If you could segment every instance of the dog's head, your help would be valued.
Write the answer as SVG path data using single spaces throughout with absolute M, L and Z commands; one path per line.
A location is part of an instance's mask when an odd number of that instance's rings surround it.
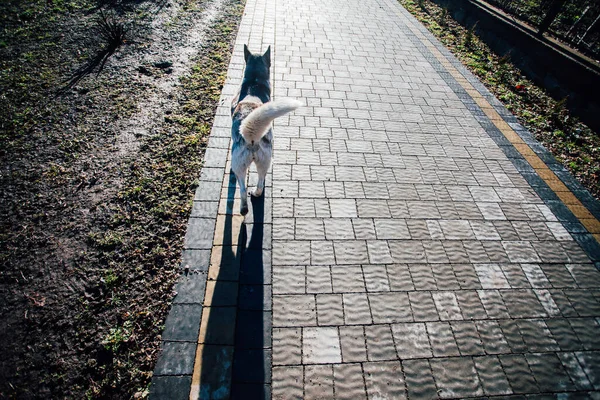
M 246 45 L 244 45 L 244 55 L 246 66 L 244 76 L 247 79 L 258 81 L 268 81 L 271 62 L 270 55 L 270 45 L 264 54 L 260 55 L 256 55 L 251 53 Z

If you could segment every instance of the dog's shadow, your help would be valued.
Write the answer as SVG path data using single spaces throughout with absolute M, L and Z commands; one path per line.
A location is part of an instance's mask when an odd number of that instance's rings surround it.
M 236 213 L 238 207 L 235 197 L 237 186 L 233 172 L 228 187 L 226 212 L 222 232 L 216 232 L 215 235 L 223 234 L 223 239 L 218 276 L 211 276 L 215 283 L 212 298 L 215 303 L 206 322 L 206 338 L 215 343 L 228 344 L 224 346 L 214 346 L 214 352 L 209 349 L 209 345 L 205 346 L 202 358 L 202 381 L 199 398 L 217 398 L 219 394 L 230 391 L 230 399 L 270 399 L 271 337 L 271 297 L 270 284 L 270 260 L 264 260 L 263 244 L 265 240 L 265 195 L 257 198 L 251 196 L 251 207 L 244 221 L 240 225 L 241 216 Z M 233 364 L 226 363 L 230 356 L 223 356 L 233 350 Z M 230 336 L 234 328 L 233 342 L 223 337 Z M 230 317 L 222 314 L 235 314 L 235 321 Z M 235 323 L 235 328 L 231 327 L 231 323 Z

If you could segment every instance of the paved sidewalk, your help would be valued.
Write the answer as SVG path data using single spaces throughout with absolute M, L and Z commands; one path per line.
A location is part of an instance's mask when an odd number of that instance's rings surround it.
M 215 124 L 186 238 L 182 280 L 163 336 L 164 350 L 156 368 L 151 391 L 152 398 L 397 399 L 461 398 L 514 395 L 600 399 L 600 222 L 600 207 L 488 91 L 394 0 L 248 0 Z M 256 53 L 272 44 L 274 97 L 300 98 L 307 106 L 275 122 L 275 155 L 265 199 L 254 200 L 246 221 L 238 213 L 237 188 L 229 173 L 229 100 L 242 79 L 244 42 Z

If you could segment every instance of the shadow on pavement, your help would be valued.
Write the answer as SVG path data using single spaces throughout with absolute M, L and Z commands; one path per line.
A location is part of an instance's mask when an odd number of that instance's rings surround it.
M 259 399 L 270 398 L 271 331 L 271 293 L 265 293 L 265 273 L 265 264 L 263 257 L 265 197 L 251 198 L 251 209 L 244 222 L 237 212 L 237 203 L 234 208 L 236 183 L 233 177 L 229 182 L 227 196 L 227 210 L 222 227 L 223 244 L 220 256 L 220 266 L 216 277 L 209 274 L 205 302 L 211 309 L 206 320 L 202 321 L 200 337 L 203 343 L 200 399 L 228 398 L 229 390 L 231 399 Z M 222 228 L 217 222 L 217 230 Z M 215 237 L 222 233 L 217 231 Z

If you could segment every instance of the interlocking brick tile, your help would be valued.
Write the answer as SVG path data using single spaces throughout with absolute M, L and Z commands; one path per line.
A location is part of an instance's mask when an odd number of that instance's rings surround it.
M 448 358 L 446 359 L 433 359 L 431 362 L 432 371 L 439 390 L 439 397 L 444 398 L 469 397 L 480 396 L 484 394 L 475 369 L 472 358 Z
M 515 394 L 524 393 L 535 393 L 539 392 L 539 388 L 528 365 L 527 361 L 523 355 L 500 355 L 499 359 L 501 363 L 512 390 Z
M 443 290 L 457 290 L 461 288 L 458 280 L 454 272 L 453 266 L 449 264 L 436 264 L 432 266 L 432 272 L 438 289 Z
M 535 293 L 542 306 L 545 310 L 547 315 L 553 317 L 561 316 L 561 313 L 557 305 L 553 299 L 551 294 L 549 290 L 543 289 L 534 289 L 534 293 Z
M 306 293 L 332 293 L 332 283 L 331 270 L 329 266 L 314 265 L 306 267 Z
M 374 323 L 383 323 L 406 322 L 413 320 L 412 312 L 411 310 L 407 293 L 391 292 L 389 293 L 370 293 L 368 296 L 369 302 Z
M 510 353 L 510 348 L 497 321 L 491 320 L 484 321 L 478 321 L 475 323 L 485 350 L 486 354 L 497 354 Z
M 429 341 L 425 324 L 421 323 L 405 323 L 401 324 L 396 324 L 392 325 L 392 331 L 398 354 L 401 359 L 405 359 L 429 357 L 433 355 Z
M 600 390 L 600 366 L 596 361 L 599 354 L 598 352 L 577 352 L 576 355 L 579 362 L 590 381 L 593 386 L 595 390 Z
M 375 241 L 371 240 L 367 241 L 367 245 L 369 258 L 369 262 L 372 264 L 390 264 L 393 262 L 388 245 L 388 242 L 384 240 L 379 240 Z
M 304 218 L 300 218 L 295 220 L 295 238 L 299 240 L 309 239 L 316 240 L 325 240 L 325 230 L 323 226 L 323 219 Z
M 426 241 L 422 242 L 427 262 L 433 264 L 448 263 L 449 259 L 444 249 L 443 242 L 439 241 Z
M 594 389 L 588 377 L 582 367 L 575 354 L 573 353 L 556 353 L 566 371 L 568 374 L 576 389 L 581 390 L 589 390 Z
M 273 263 L 276 265 L 305 265 L 310 263 L 310 242 L 306 241 L 273 241 Z
M 413 315 L 415 321 L 438 321 L 439 319 L 435 305 L 431 293 L 427 292 L 409 292 L 409 299 Z
M 488 318 L 478 293 L 475 291 L 456 291 L 455 294 L 461 312 L 464 319 L 483 319 Z
M 520 264 L 499 264 L 511 288 L 515 289 L 522 288 L 529 288 L 533 286 L 528 279 L 524 270 L 525 267 L 522 268 Z M 526 264 L 529 265 L 534 265 L 532 264 Z
M 488 356 L 486 357 L 475 357 L 473 360 L 485 394 L 488 395 L 509 395 L 513 393 L 498 358 L 494 356 Z
M 479 290 L 477 291 L 488 316 L 495 319 L 504 318 L 509 318 L 508 310 L 501 296 L 500 291 L 496 290 Z
M 435 357 L 459 356 L 459 352 L 450 324 L 446 322 L 427 322 L 426 325 L 433 353 Z
M 394 264 L 392 265 L 387 265 L 386 267 L 390 284 L 390 288 L 395 291 L 408 290 L 414 290 L 414 287 L 407 264 Z
M 600 323 L 596 320 L 588 318 L 573 318 L 568 320 L 572 328 L 582 344 L 584 349 L 589 350 L 595 350 L 600 349 Z
M 341 266 L 335 265 L 331 267 L 332 275 L 333 291 L 337 293 L 352 292 L 366 292 L 364 278 L 361 267 L 357 265 Z
M 558 344 L 561 350 L 566 351 L 571 351 L 582 350 L 583 346 L 569 323 L 567 319 L 547 319 L 545 322 L 554 339 Z
M 479 355 L 484 354 L 484 350 L 482 342 L 479 336 L 477 328 L 474 322 L 468 321 L 454 321 L 450 323 L 461 355 L 465 356 L 472 355 Z
M 563 290 L 564 293 L 575 310 L 580 316 L 600 316 L 600 303 L 598 299 L 594 296 L 593 291 L 589 290 Z
M 352 362 L 359 362 L 367 360 L 366 343 L 365 335 L 363 326 L 341 326 L 339 329 L 342 357 L 343 363 Z
M 273 272 L 273 294 L 303 294 L 306 290 L 306 267 L 302 266 L 290 266 L 288 267 L 276 268 Z
M 369 219 L 353 219 L 352 222 L 356 239 L 361 239 L 365 240 L 376 239 L 376 235 L 373 221 Z
M 302 340 L 301 328 L 274 328 L 272 333 L 273 349 L 273 365 L 289 365 L 300 364 L 302 351 L 301 346 L 301 338 Z
M 334 241 L 334 249 L 336 261 L 337 264 L 365 264 L 369 262 L 368 258 L 366 242 L 362 241 L 347 241 Z
M 505 290 L 500 292 L 505 305 L 512 318 L 540 317 L 546 316 L 546 312 L 535 293 L 530 289 L 525 289 L 523 290 Z
M 578 316 L 578 315 L 565 294 L 562 290 L 554 290 L 550 289 L 549 291 L 555 303 L 564 317 L 574 317 Z
M 411 237 L 405 220 L 399 219 L 389 219 L 391 218 L 382 219 L 374 219 L 375 228 L 378 239 L 410 239 Z
M 475 264 L 474 267 L 477 273 L 480 282 L 483 289 L 494 289 L 509 288 L 510 286 L 499 264 Z
M 351 199 L 330 199 L 329 203 L 331 211 L 331 216 L 335 218 L 348 218 L 357 217 L 357 213 L 356 204 L 355 200 Z
M 333 370 L 331 365 L 308 365 L 304 367 L 304 399 L 312 399 L 316 400 L 328 398 L 334 398 Z
M 334 382 L 336 395 L 336 399 L 346 399 L 351 400 L 366 399 L 365 383 L 363 377 L 362 369 L 360 364 L 338 364 L 333 366 L 334 374 Z
M 333 246 L 332 242 L 326 241 L 310 241 L 310 259 L 312 265 L 327 265 L 335 263 L 335 258 Z
M 408 265 L 413 284 L 417 290 L 436 290 L 437 288 L 431 265 L 427 264 L 410 264 Z
M 438 394 L 437 389 L 428 360 L 403 360 L 402 362 L 409 398 L 416 398 L 429 399 L 438 398 Z
M 432 294 L 434 302 L 437 308 L 438 314 L 441 320 L 462 320 L 463 318 L 461 311 L 458 304 L 457 298 L 453 292 L 436 292 Z
M 480 282 L 476 271 L 472 264 L 453 264 L 452 267 L 457 280 L 459 284 L 461 289 L 481 289 L 482 287 Z
M 295 399 L 299 400 L 303 398 L 303 366 L 286 366 L 284 367 L 274 367 L 272 370 L 273 377 L 272 378 L 272 395 L 274 400 L 280 400 Z
M 541 391 L 545 392 L 568 391 L 576 389 L 556 354 L 527 354 L 526 358 L 535 379 Z
M 316 298 L 317 308 L 317 320 L 319 325 L 343 325 L 344 321 L 343 311 L 342 296 L 334 294 L 329 295 L 327 294 L 317 294 Z
M 327 240 L 342 239 L 354 239 L 355 237 L 353 228 L 352 223 L 350 219 L 343 219 L 324 219 L 325 227 L 325 232 Z
M 363 265 L 362 267 L 367 291 L 371 292 L 375 292 L 390 291 L 390 286 L 387 270 L 385 265 L 377 264 L 371 265 Z
M 372 319 L 370 309 L 366 293 L 352 293 L 348 294 L 343 294 L 344 316 L 345 324 L 351 325 L 356 324 L 372 324 Z
M 442 241 L 443 245 L 445 249 L 449 259 L 451 263 L 461 264 L 470 262 L 469 258 L 461 241 Z
M 297 295 L 291 296 L 275 295 L 273 298 L 273 326 L 277 327 L 294 326 L 312 326 L 316 325 L 316 312 L 315 297 L 312 295 Z
M 374 325 L 365 327 L 365 334 L 367 346 L 368 361 L 374 361 L 395 360 L 397 357 L 391 330 L 389 325 Z
M 567 267 L 563 264 L 540 264 L 540 267 L 550 283 L 554 288 L 575 288 L 577 284 L 570 273 Z
M 302 353 L 302 360 L 304 364 L 341 363 L 341 355 L 339 334 L 337 328 L 333 327 L 322 327 L 314 328 L 303 328 Z
M 367 393 L 369 398 L 394 399 L 406 399 L 406 391 L 404 385 L 404 378 L 400 362 L 396 361 L 388 361 L 390 362 L 366 363 L 363 364 L 364 376 L 366 384 Z
M 521 335 L 529 352 L 544 351 L 556 351 L 559 349 L 558 345 L 552 336 L 548 328 L 543 320 L 535 320 L 523 319 L 517 321 Z
M 533 247 L 530 242 L 522 241 L 504 241 L 502 244 L 511 262 L 526 263 L 536 263 L 542 261 Z
M 567 264 L 566 267 L 574 279 L 580 287 L 600 287 L 600 271 L 595 268 L 592 264 Z

